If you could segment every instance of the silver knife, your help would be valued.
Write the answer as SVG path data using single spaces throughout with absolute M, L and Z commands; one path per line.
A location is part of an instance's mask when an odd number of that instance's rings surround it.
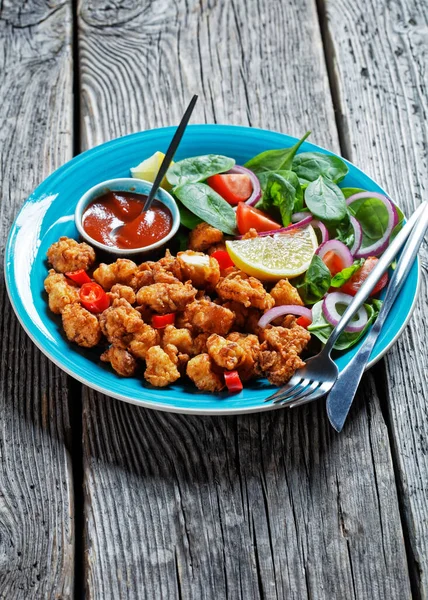
M 360 349 L 340 373 L 327 398 L 327 414 L 331 424 L 337 432 L 341 432 L 366 366 L 376 341 L 389 312 L 411 269 L 428 227 L 428 203 L 424 202 L 425 206 L 405 246 L 391 279 L 382 307 L 376 320 Z

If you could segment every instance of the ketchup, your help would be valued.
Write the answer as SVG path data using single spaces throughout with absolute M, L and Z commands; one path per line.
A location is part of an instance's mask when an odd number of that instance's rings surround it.
M 124 192 L 110 191 L 92 201 L 83 213 L 82 224 L 84 229 L 88 235 L 99 242 L 111 247 L 124 248 L 140 248 L 148 246 L 162 239 L 171 231 L 173 218 L 170 210 L 164 205 L 155 199 L 148 211 L 141 212 L 147 196 L 131 192 Z M 115 230 L 122 225 L 121 229 Z

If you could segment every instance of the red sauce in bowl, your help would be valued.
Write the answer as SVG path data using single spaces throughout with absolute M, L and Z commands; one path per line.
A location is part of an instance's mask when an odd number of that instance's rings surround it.
M 129 192 L 110 191 L 92 201 L 85 210 L 82 217 L 82 225 L 87 234 L 95 240 L 108 246 L 124 249 L 146 247 L 163 239 L 172 229 L 173 220 L 171 212 L 164 204 L 155 200 L 149 210 L 141 213 L 144 202 L 147 197 L 146 195 Z

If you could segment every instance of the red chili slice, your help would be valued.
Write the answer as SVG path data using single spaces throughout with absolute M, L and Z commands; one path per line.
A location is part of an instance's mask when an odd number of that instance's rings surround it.
M 66 276 L 80 286 L 86 283 L 91 283 L 91 280 L 87 273 L 84 269 L 80 269 L 72 272 L 69 272 L 65 273 Z
M 91 312 L 96 314 L 102 312 L 108 308 L 110 304 L 110 299 L 102 287 L 98 284 L 94 282 L 86 283 L 80 288 L 79 292 L 80 300 L 84 308 Z
M 237 371 L 226 371 L 224 375 L 225 382 L 229 392 L 233 393 L 241 391 L 243 389 L 243 385 L 239 375 Z
M 167 325 L 174 324 L 175 320 L 175 313 L 168 313 L 170 314 L 160 315 L 154 315 L 152 318 L 152 325 L 153 327 L 158 329 L 165 328 Z
M 306 329 L 308 328 L 308 327 L 312 322 L 309 318 L 304 316 L 300 316 L 300 317 L 296 319 L 296 323 L 300 326 Z
M 223 250 L 218 250 L 211 254 L 211 257 L 215 258 L 219 264 L 220 270 L 224 270 L 235 265 L 234 264 L 227 251 Z

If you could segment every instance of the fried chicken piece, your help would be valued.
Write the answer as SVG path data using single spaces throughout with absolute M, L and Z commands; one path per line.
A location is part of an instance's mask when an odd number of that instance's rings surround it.
M 129 304 L 124 298 L 114 300 L 112 305 L 103 312 L 99 317 L 101 329 L 109 342 L 114 345 L 123 348 L 127 348 L 137 334 L 141 333 L 145 329 L 146 325 L 142 319 L 140 313 Z
M 130 304 L 134 304 L 136 300 L 136 296 L 134 291 L 132 287 L 120 284 L 115 284 L 107 294 L 110 298 L 112 302 L 116 299 L 123 298 L 129 302 Z
M 205 221 L 196 226 L 194 230 L 190 232 L 188 245 L 189 249 L 196 251 L 204 251 L 215 244 L 222 243 L 224 239 L 223 233 L 219 230 L 206 223 Z
M 94 249 L 86 243 L 78 243 L 76 240 L 63 236 L 57 242 L 51 245 L 47 252 L 47 257 L 49 262 L 57 272 L 65 273 L 82 269 L 86 271 L 95 261 L 96 258 Z
M 69 341 L 74 342 L 83 347 L 91 348 L 95 346 L 100 342 L 102 334 L 99 322 L 96 316 L 77 303 L 73 303 L 65 306 L 62 312 L 62 322 L 65 333 Z
M 201 289 L 214 288 L 220 278 L 220 271 L 219 264 L 216 260 L 201 252 L 195 252 L 191 250 L 184 252 L 178 252 L 177 257 L 183 278 L 191 281 L 193 286 Z
M 286 305 L 294 305 L 305 306 L 297 290 L 287 279 L 284 279 L 279 281 L 272 289 L 269 294 L 274 298 L 275 302 L 275 306 Z
M 277 386 L 281 386 L 288 382 L 297 370 L 305 366 L 305 363 L 298 355 L 291 353 L 286 357 L 279 352 L 262 350 L 259 357 L 259 373 L 266 376 L 270 383 Z
M 166 250 L 165 256 L 153 264 L 152 268 L 154 280 L 155 283 L 177 283 L 189 279 L 188 277 L 184 277 L 181 272 L 181 266 L 180 262 L 176 257 L 172 256 L 169 250 Z
M 153 266 L 156 263 L 153 261 L 146 261 L 139 265 L 136 270 L 132 278 L 129 283 L 130 287 L 131 287 L 135 290 L 137 290 L 144 286 L 150 285 L 154 283 Z
M 257 323 L 262 314 L 260 310 L 250 307 L 246 307 L 242 304 L 238 302 L 234 301 L 225 301 L 221 300 L 221 305 L 226 308 L 227 308 L 233 312 L 235 316 L 235 327 L 241 329 L 245 330 L 249 320 L 255 318 Z
M 195 355 L 199 354 L 206 353 L 208 352 L 207 347 L 207 341 L 210 335 L 209 333 L 201 333 L 194 338 L 193 343 L 194 353 Z
M 172 361 L 177 367 L 181 375 L 185 374 L 186 367 L 190 357 L 188 354 L 179 352 L 178 348 L 172 344 L 165 344 L 163 349 Z
M 244 358 L 238 366 L 237 369 L 241 379 L 244 382 L 258 375 L 258 367 L 260 352 L 260 345 L 258 337 L 256 335 L 250 334 L 246 335 L 238 332 L 232 332 L 226 338 L 228 341 L 237 343 L 242 349 L 244 353 Z
M 275 301 L 267 292 L 259 280 L 240 271 L 241 272 L 233 272 L 220 280 L 216 287 L 216 291 L 220 297 L 226 300 L 233 300 L 241 303 L 246 307 L 251 307 L 258 308 L 262 310 L 266 310 L 273 307 Z
M 185 310 L 184 317 L 198 330 L 208 333 L 216 333 L 220 335 L 226 335 L 230 330 L 234 321 L 234 313 L 230 310 L 219 305 L 209 300 L 197 300 L 188 305 Z
M 128 349 L 135 357 L 142 359 L 146 359 L 147 353 L 150 348 L 160 344 L 160 335 L 158 331 L 146 323 L 143 323 L 139 330 L 134 334 L 133 339 L 129 342 Z
M 288 355 L 291 351 L 298 355 L 305 349 L 311 337 L 310 333 L 304 328 L 298 325 L 294 322 L 290 328 L 266 326 L 261 332 L 260 336 L 262 340 L 266 341 L 271 348 L 278 351 L 284 355 Z
M 259 358 L 259 369 L 261 373 L 265 374 L 271 383 L 278 386 L 284 385 L 294 374 L 296 370 L 306 365 L 299 355 L 307 345 L 311 337 L 309 332 L 294 322 L 290 328 L 268 326 L 261 332 L 261 336 L 264 341 L 261 346 L 261 350 Z
M 193 340 L 191 334 L 189 330 L 185 328 L 177 328 L 172 325 L 167 325 L 163 331 L 162 342 L 162 347 L 165 348 L 165 345 L 173 345 L 177 348 L 179 352 L 191 355 L 195 354 Z
M 221 376 L 214 372 L 209 354 L 204 353 L 196 356 L 189 360 L 186 370 L 187 375 L 195 384 L 199 390 L 209 392 L 217 392 L 222 390 L 225 384 Z
M 146 369 L 144 375 L 145 379 L 152 385 L 158 387 L 164 387 L 174 382 L 181 377 L 177 367 L 165 351 L 158 345 L 149 349 L 146 356 Z
M 137 294 L 137 300 L 138 304 L 147 306 L 152 310 L 160 314 L 164 314 L 184 310 L 187 304 L 193 301 L 196 295 L 197 291 L 189 282 L 184 283 L 157 283 L 140 288 Z
M 116 284 L 120 284 L 130 286 L 133 279 L 137 271 L 137 265 L 132 261 L 128 259 L 123 259 L 119 258 L 115 262 L 110 264 L 100 263 L 100 264 L 93 274 L 95 281 L 105 289 L 109 290 Z
M 119 374 L 125 377 L 129 377 L 134 375 L 137 369 L 138 365 L 136 360 L 128 351 L 121 347 L 113 345 L 103 353 L 100 358 L 104 362 L 109 362 L 114 370 Z
M 52 312 L 56 314 L 61 314 L 65 307 L 68 305 L 79 302 L 79 293 L 78 288 L 69 282 L 64 275 L 60 273 L 56 273 L 54 269 L 51 269 L 48 274 L 44 282 L 44 286 L 48 296 L 49 307 Z
M 218 366 L 228 370 L 232 370 L 236 369 L 244 362 L 245 356 L 245 352 L 241 345 L 231 340 L 227 340 L 223 337 L 213 333 L 207 340 L 207 347 L 209 356 Z

